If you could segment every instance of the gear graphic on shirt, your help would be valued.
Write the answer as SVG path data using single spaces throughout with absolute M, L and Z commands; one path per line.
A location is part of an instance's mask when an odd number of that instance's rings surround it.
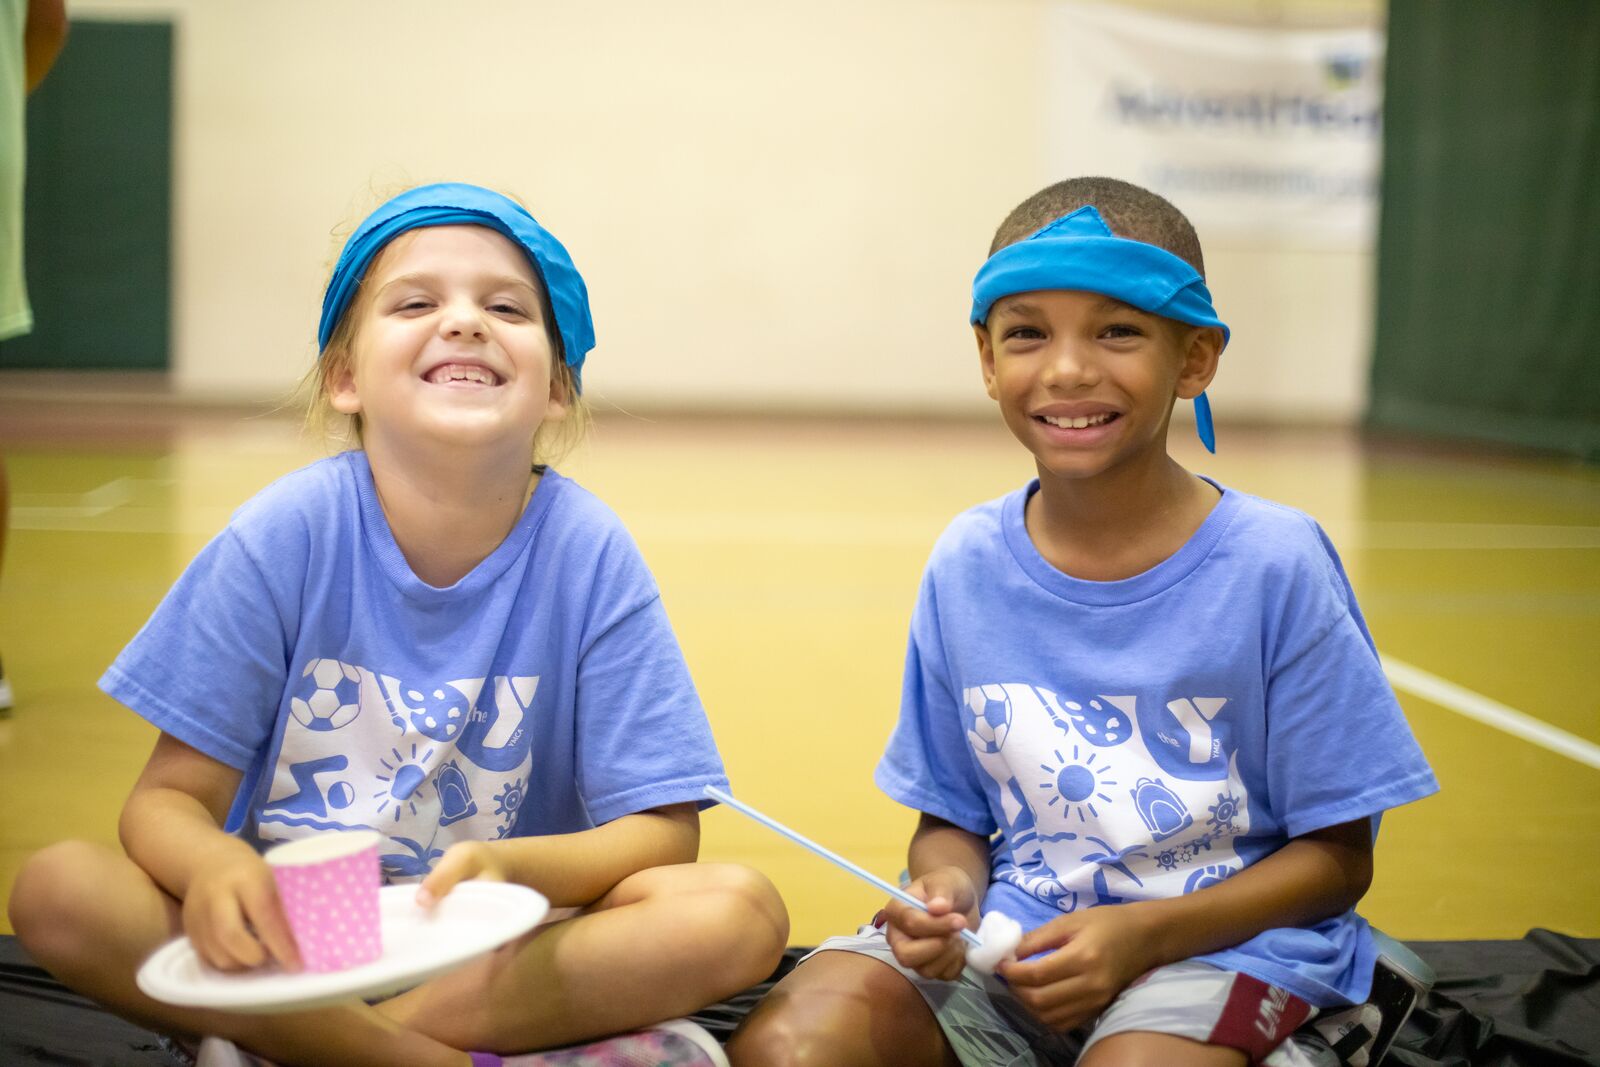
M 1218 793 L 1217 804 L 1207 806 L 1211 816 L 1207 819 L 1207 824 L 1215 828 L 1217 836 L 1227 833 L 1237 833 L 1235 821 L 1240 812 L 1240 799 L 1228 793 Z

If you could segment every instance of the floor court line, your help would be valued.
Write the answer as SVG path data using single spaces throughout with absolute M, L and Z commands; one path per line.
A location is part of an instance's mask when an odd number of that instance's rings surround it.
M 1488 550 L 1590 549 L 1600 547 L 1600 526 L 1516 524 L 1407 522 L 1364 522 L 1353 525 L 1351 541 L 1359 537 L 1359 548 L 1393 550 L 1437 550 L 1441 549 Z
M 124 476 L 114 479 L 83 493 L 17 493 L 13 498 L 11 512 L 13 524 L 20 529 L 67 532 L 80 531 L 85 527 L 69 525 L 76 520 L 94 520 L 134 503 L 142 488 L 146 486 L 165 487 L 175 484 L 172 479 L 145 479 Z M 116 529 L 114 525 L 106 532 L 131 532 Z M 73 501 L 68 504 L 61 504 L 54 501 Z
M 1600 746 L 1398 659 L 1384 656 L 1381 662 L 1393 685 L 1452 711 L 1599 770 Z M 135 485 L 144 480 L 121 477 L 80 495 L 76 506 L 30 506 L 32 499 L 12 510 L 13 525 L 19 529 L 138 533 L 172 532 L 172 525 L 160 515 L 141 516 L 144 522 L 74 524 L 71 520 L 95 520 L 130 503 Z M 1570 539 L 1576 531 L 1580 537 L 1559 547 L 1588 547 L 1596 528 L 1570 529 L 1462 524 L 1477 527 L 1478 535 L 1490 534 L 1489 541 L 1501 539 L 1509 532 L 1550 534 L 1558 533 Z M 883 522 L 873 525 L 876 538 L 866 537 L 858 520 L 853 539 L 900 542 L 925 539 L 928 531 L 917 521 Z M 709 524 L 738 540 L 782 540 L 796 536 L 792 518 L 750 529 L 749 516 L 739 516 L 745 529 L 729 530 L 719 524 Z M 1402 530 L 1411 537 L 1400 540 L 1433 540 L 1439 524 L 1418 523 L 1410 524 L 1373 524 L 1391 535 Z M 689 531 L 659 517 L 652 517 L 668 539 L 683 538 Z M 695 539 L 705 540 L 707 525 L 703 520 L 695 525 Z M 803 539 L 815 543 L 820 529 L 807 529 Z M 1470 547 L 1488 547 L 1475 537 Z M 824 529 L 836 526 L 832 522 L 820 524 Z M 1537 547 L 1556 547 L 1547 541 Z
M 1414 694 L 1450 710 L 1594 768 L 1600 769 L 1600 746 L 1407 663 L 1388 656 L 1381 656 L 1383 668 L 1395 687 Z

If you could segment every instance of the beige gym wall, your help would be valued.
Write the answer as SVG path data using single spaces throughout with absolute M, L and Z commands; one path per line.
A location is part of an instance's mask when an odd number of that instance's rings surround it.
M 985 411 L 964 313 L 970 279 L 1000 218 L 1019 199 L 1060 176 L 1044 172 L 1045 0 L 809 0 L 805 4 L 624 0 L 597 3 L 172 0 L 162 3 L 78 0 L 74 18 L 171 18 L 177 24 L 174 135 L 173 385 L 198 398 L 255 399 L 288 391 L 306 366 L 335 227 L 352 225 L 382 193 L 422 180 L 466 179 L 514 191 L 571 247 L 592 291 L 600 346 L 586 376 L 593 398 L 628 408 L 937 412 Z M 1206 249 L 1213 291 L 1236 336 L 1212 396 L 1221 418 L 1353 420 L 1364 406 L 1371 312 L 1372 251 L 1275 251 L 1211 241 Z M 1146 2 L 1139 7 L 1242 24 L 1358 25 L 1382 19 L 1378 0 Z

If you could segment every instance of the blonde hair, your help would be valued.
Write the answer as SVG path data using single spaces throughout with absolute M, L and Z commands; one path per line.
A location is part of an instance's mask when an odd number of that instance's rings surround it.
M 296 392 L 304 406 L 306 428 L 330 446 L 342 449 L 362 448 L 362 416 L 341 414 L 332 407 L 330 396 L 333 384 L 344 374 L 353 371 L 359 319 L 368 299 L 368 279 L 374 274 L 370 266 L 314 364 L 302 380 Z M 585 438 L 592 419 L 592 410 L 579 391 L 577 377 L 565 360 L 562 339 L 538 270 L 534 269 L 542 318 L 553 356 L 551 381 L 560 386 L 566 410 L 561 419 L 544 421 L 533 437 L 531 463 L 540 466 L 555 465 L 571 453 Z

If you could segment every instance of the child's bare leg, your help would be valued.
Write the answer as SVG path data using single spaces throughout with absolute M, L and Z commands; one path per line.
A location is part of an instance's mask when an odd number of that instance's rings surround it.
M 824 951 L 805 961 L 773 988 L 741 1025 L 726 1048 L 734 1067 L 793 1067 L 824 1063 L 833 1067 L 956 1067 L 957 1061 L 931 1009 L 909 980 L 879 959 L 847 951 Z
M 584 913 L 531 935 L 491 955 L 378 1006 L 398 1022 L 456 1047 L 513 1052 L 555 1047 L 637 1028 L 695 1011 L 767 978 L 781 957 L 788 934 L 787 914 L 772 883 L 757 872 L 732 864 L 690 864 L 649 869 L 627 877 Z
M 1245 1052 L 1225 1046 L 1208 1044 L 1182 1037 L 1154 1032 L 1127 1031 L 1112 1035 L 1098 1042 L 1079 1059 L 1077 1067 L 1244 1067 L 1249 1062 Z
M 41 851 L 27 862 L 16 881 L 8 908 L 13 925 L 30 955 L 68 985 L 142 1026 L 181 1038 L 214 1033 L 277 1063 L 386 1067 L 395 1064 L 466 1067 L 467 1055 L 402 1027 L 360 1003 L 309 1012 L 268 1015 L 242 1015 L 183 1008 L 153 1000 L 136 988 L 136 968 L 152 951 L 181 932 L 180 904 L 153 883 L 145 872 L 121 853 L 87 842 L 64 842 Z

